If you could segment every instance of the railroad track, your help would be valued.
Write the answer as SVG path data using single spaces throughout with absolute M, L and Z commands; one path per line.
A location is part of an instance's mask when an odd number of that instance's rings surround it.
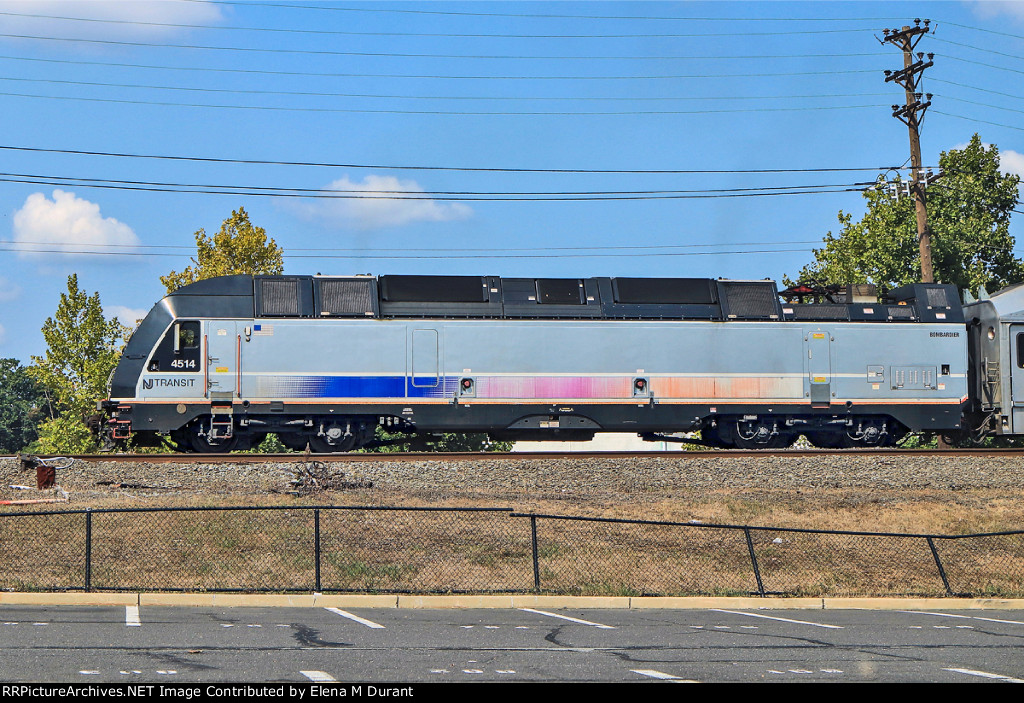
M 469 461 L 536 460 L 651 458 L 705 460 L 716 457 L 785 457 L 870 456 L 887 457 L 902 456 L 925 457 L 1024 457 L 1024 448 L 951 448 L 947 449 L 806 449 L 662 451 L 542 452 L 466 452 L 462 453 L 416 452 L 319 454 L 298 452 L 278 454 L 249 453 L 211 454 L 186 453 L 174 454 L 119 454 L 59 455 L 87 463 L 115 462 L 138 463 L 197 463 L 201 464 L 262 463 L 305 463 L 314 461 L 328 463 L 356 463 L 390 461 L 399 462 L 432 461 Z M 43 459 L 54 458 L 58 455 L 37 455 Z M 17 459 L 20 455 L 9 455 L 1 458 Z

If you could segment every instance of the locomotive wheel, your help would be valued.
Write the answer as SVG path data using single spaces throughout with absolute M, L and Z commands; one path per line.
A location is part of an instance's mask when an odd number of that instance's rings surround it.
M 208 441 L 206 435 L 201 435 L 197 432 L 193 432 L 189 438 L 189 443 L 193 451 L 197 453 L 226 453 L 234 450 L 239 445 L 239 436 L 236 434 L 230 438 L 213 442 Z
M 737 420 L 734 427 L 730 428 L 731 442 L 737 449 L 777 449 L 791 446 L 796 440 L 797 436 L 784 432 L 777 432 L 772 436 L 770 428 L 757 421 L 751 421 Z
M 347 452 L 355 448 L 356 439 L 354 435 L 343 438 L 334 444 L 321 436 L 309 436 L 309 442 L 310 450 L 315 453 L 340 453 Z

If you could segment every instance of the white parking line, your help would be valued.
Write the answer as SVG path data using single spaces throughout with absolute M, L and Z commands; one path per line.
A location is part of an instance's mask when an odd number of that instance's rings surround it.
M 1024 625 L 1024 622 L 1020 621 L 1007 620 L 974 616 L 968 616 L 956 614 L 939 612 L 917 611 L 898 611 L 907 614 L 919 614 L 950 618 L 973 619 L 983 621 L 1006 624 L 1019 624 Z
M 336 682 L 337 680 L 326 672 L 314 670 L 304 670 L 299 672 L 313 682 Z
M 324 608 L 328 611 L 359 623 L 373 629 L 386 629 L 383 625 L 370 621 L 350 613 L 337 608 Z
M 697 681 L 689 680 L 673 675 L 653 670 L 631 670 L 632 672 L 640 675 L 663 680 L 670 681 L 674 683 L 698 683 Z
M 602 629 L 615 629 L 615 627 L 580 619 L 554 613 L 527 608 L 520 608 L 520 610 L 533 613 L 566 620 L 577 623 L 596 627 Z
M 726 613 L 741 615 L 797 624 L 807 625 L 830 629 L 844 629 L 841 626 L 790 619 L 765 615 L 743 611 L 737 611 L 718 609 L 711 609 L 712 611 Z
M 992 679 L 1015 683 L 1024 683 L 1024 680 L 1018 679 L 1003 675 L 980 671 L 967 669 L 955 668 L 945 668 L 944 670 L 952 672 Z
M 141 623 L 139 610 L 139 606 L 135 605 L 126 605 L 125 622 L 125 626 L 133 626 L 137 627 L 141 626 Z

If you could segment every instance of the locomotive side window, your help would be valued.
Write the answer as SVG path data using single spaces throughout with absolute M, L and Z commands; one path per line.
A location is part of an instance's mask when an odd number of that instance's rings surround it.
M 183 321 L 175 323 L 168 329 L 148 365 L 148 371 L 155 372 L 197 372 L 201 370 L 200 355 L 200 327 L 198 321 Z
M 1016 336 L 1016 342 L 1017 364 L 1018 368 L 1024 368 L 1024 333 L 1018 333 Z

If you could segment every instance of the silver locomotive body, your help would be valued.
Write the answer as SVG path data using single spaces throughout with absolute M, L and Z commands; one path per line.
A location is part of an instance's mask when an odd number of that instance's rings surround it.
M 650 437 L 699 430 L 705 444 L 748 448 L 786 446 L 803 433 L 819 446 L 889 446 L 909 431 L 957 431 L 969 405 L 967 335 L 959 299 L 952 286 L 917 284 L 895 292 L 890 304 L 782 305 L 773 282 L 699 279 L 508 279 L 464 276 L 268 277 L 230 276 L 188 285 L 158 302 L 131 338 L 103 406 L 109 439 L 168 440 L 184 450 L 219 451 L 245 447 L 273 431 L 289 446 L 323 452 L 344 451 L 372 443 L 376 425 L 408 433 L 485 432 L 498 439 L 588 439 L 596 432 L 627 432 Z

